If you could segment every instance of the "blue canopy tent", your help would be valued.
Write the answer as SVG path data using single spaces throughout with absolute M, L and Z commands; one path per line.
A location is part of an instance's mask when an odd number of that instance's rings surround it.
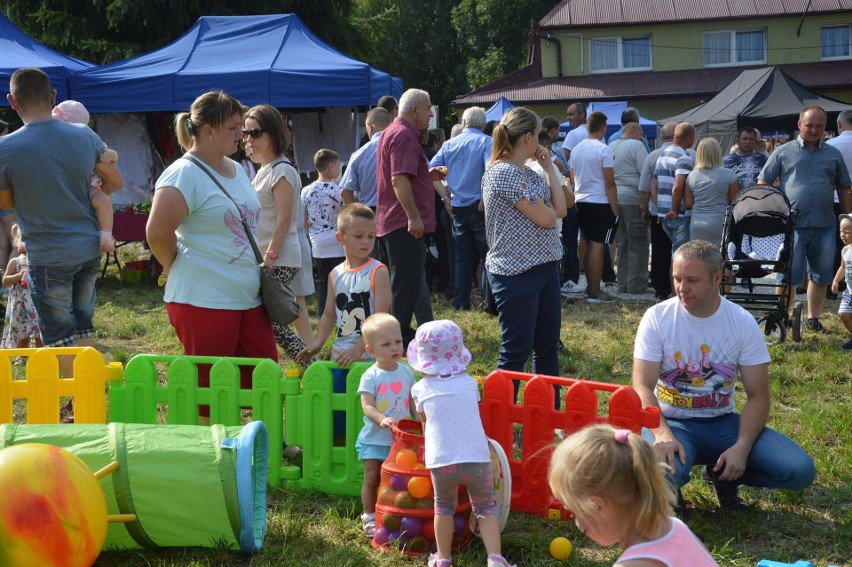
M 0 13 L 0 83 L 7 93 L 10 77 L 17 69 L 25 67 L 37 67 L 45 71 L 50 78 L 53 86 L 57 91 L 57 100 L 61 101 L 68 98 L 68 76 L 71 72 L 83 70 L 94 67 L 91 63 L 79 60 L 60 53 L 49 48 L 22 32 L 7 19 L 4 14 Z M 7 99 L 3 96 L 0 105 L 9 106 Z
M 594 111 L 603 112 L 607 117 L 607 125 L 606 138 L 610 136 L 621 128 L 621 114 L 628 106 L 627 101 L 618 101 L 614 102 L 592 102 L 586 107 L 587 115 Z M 656 121 L 645 118 L 640 116 L 640 125 L 647 139 L 651 140 L 656 138 L 657 133 L 656 128 Z M 565 122 L 560 125 L 560 137 L 564 139 L 564 134 L 571 130 L 569 122 Z
M 488 121 L 495 120 L 499 121 L 503 116 L 507 112 L 515 106 L 512 103 L 504 97 L 501 96 L 486 112 L 486 118 Z
M 182 36 L 172 43 L 154 52 L 73 74 L 70 78 L 72 97 L 83 102 L 91 113 L 187 110 L 196 96 L 213 89 L 222 89 L 248 105 L 267 103 L 280 108 L 312 108 L 374 105 L 381 96 L 389 94 L 399 97 L 402 92 L 402 81 L 338 51 L 319 39 L 295 14 L 258 16 L 203 16 Z

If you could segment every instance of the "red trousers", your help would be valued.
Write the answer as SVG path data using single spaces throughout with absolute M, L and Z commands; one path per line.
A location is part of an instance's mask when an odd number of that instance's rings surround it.
M 169 319 L 187 355 L 234 357 L 269 358 L 278 362 L 278 351 L 270 322 L 262 305 L 248 310 L 231 310 L 202 308 L 186 304 L 169 302 L 166 306 Z M 208 387 L 210 365 L 198 365 L 198 379 L 200 387 Z M 242 389 L 251 389 L 251 375 L 253 367 L 244 366 L 240 368 Z M 209 406 L 201 406 L 198 411 L 200 416 L 209 416 Z

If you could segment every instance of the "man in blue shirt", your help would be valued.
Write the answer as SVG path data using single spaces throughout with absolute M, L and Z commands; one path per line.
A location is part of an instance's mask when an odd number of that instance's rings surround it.
M 369 141 L 355 152 L 350 158 L 348 165 L 340 183 L 342 199 L 345 205 L 357 201 L 371 208 L 375 211 L 377 199 L 376 184 L 376 152 L 381 132 L 388 127 L 393 119 L 388 111 L 380 107 L 376 107 L 367 114 L 365 123 Z
M 481 184 L 486 165 L 491 156 L 492 138 L 482 132 L 486 124 L 485 110 L 479 106 L 466 109 L 462 118 L 463 130 L 461 134 L 445 142 L 430 163 L 430 168 L 445 166 L 447 170 L 446 182 L 451 198 L 453 230 L 456 258 L 454 277 L 454 310 L 471 310 L 470 294 L 471 281 L 479 264 L 480 259 L 484 260 L 488 249 L 485 231 L 484 213 L 479 206 L 482 196 Z
M 795 227 L 796 241 L 793 251 L 791 289 L 804 281 L 804 266 L 807 259 L 809 282 L 807 292 L 808 328 L 816 332 L 826 331 L 819 320 L 824 305 L 827 287 L 831 284 L 836 267 L 834 263 L 836 223 L 833 202 L 836 191 L 843 214 L 852 211 L 852 183 L 841 152 L 823 141 L 827 118 L 825 110 L 818 106 L 807 106 L 800 113 L 798 124 L 799 138 L 777 148 L 769 158 L 758 177 L 758 184 L 772 184 L 778 178 L 780 189 L 787 195 L 792 207 L 798 211 Z
M 755 128 L 748 126 L 744 126 L 738 130 L 737 145 L 737 151 L 724 157 L 724 167 L 734 172 L 737 176 L 740 191 L 757 183 L 758 175 L 767 161 L 767 156 L 755 150 L 757 139 L 757 132 Z

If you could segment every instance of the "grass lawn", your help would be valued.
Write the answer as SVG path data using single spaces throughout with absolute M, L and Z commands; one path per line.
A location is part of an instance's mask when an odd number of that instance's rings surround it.
M 770 346 L 772 404 L 769 425 L 795 439 L 814 457 L 819 474 L 814 485 L 801 493 L 744 488 L 741 493 L 753 506 L 745 512 L 733 513 L 718 510 L 714 494 L 698 477 L 683 490 L 691 514 L 686 520 L 721 565 L 754 566 L 763 558 L 791 563 L 803 558 L 819 566 L 852 564 L 852 469 L 850 392 L 852 355 L 839 350 L 846 334 L 833 314 L 837 302 L 828 302 L 823 320 L 830 332 L 820 337 L 806 331 L 804 342 Z M 357 518 L 361 511 L 359 499 L 270 489 L 268 500 L 268 529 L 264 551 L 248 556 L 228 551 L 195 548 L 103 553 L 97 562 L 98 566 L 319 565 L 328 567 L 414 565 L 424 562 L 375 552 L 361 533 Z M 632 348 L 635 330 L 648 302 L 633 301 L 591 305 L 582 302 L 564 306 L 561 337 L 567 349 L 559 360 L 563 376 L 623 384 L 630 382 Z M 98 347 L 112 360 L 125 362 L 136 353 L 180 353 L 180 346 L 166 318 L 161 291 L 152 284 L 123 285 L 111 271 L 100 287 L 96 317 Z M 599 548 L 569 523 L 513 512 L 503 534 L 504 556 L 520 566 L 570 565 L 583 566 L 609 566 L 620 550 Z M 435 317 L 455 319 L 465 332 L 467 345 L 474 357 L 469 372 L 486 377 L 495 367 L 500 338 L 496 320 L 481 312 L 456 314 L 441 297 L 435 296 Z M 548 552 L 549 542 L 556 536 L 567 536 L 575 545 L 574 555 L 566 562 L 553 561 Z M 485 554 L 481 543 L 475 541 L 453 561 L 458 566 L 485 565 Z

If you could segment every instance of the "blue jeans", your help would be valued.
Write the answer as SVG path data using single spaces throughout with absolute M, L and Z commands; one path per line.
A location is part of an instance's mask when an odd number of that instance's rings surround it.
M 28 272 L 31 296 L 39 319 L 43 345 L 47 347 L 73 346 L 79 338 L 93 337 L 94 329 L 92 321 L 96 299 L 95 286 L 100 267 L 100 256 L 78 265 L 54 267 L 29 265 Z
M 663 229 L 670 239 L 672 244 L 671 252 L 673 253 L 681 246 L 690 240 L 690 217 L 679 217 L 676 219 L 662 219 L 662 225 Z
M 808 279 L 818 284 L 831 286 L 837 267 L 835 263 L 837 227 L 832 225 L 827 227 L 811 228 L 795 228 L 796 238 L 792 256 L 792 271 L 791 276 L 793 285 L 805 284 L 804 271 L 805 264 L 807 260 L 807 267 Z
M 453 208 L 452 223 L 452 231 L 455 250 L 454 291 L 454 309 L 471 309 L 470 297 L 471 284 L 480 260 L 485 258 L 488 250 L 488 246 L 486 238 L 484 213 L 478 210 L 478 205 L 473 205 Z
M 561 322 L 561 301 L 558 262 L 549 262 L 535 266 L 520 274 L 508 276 L 487 273 L 498 311 L 501 334 L 501 344 L 497 368 L 522 372 L 532 352 L 532 373 L 559 377 L 558 347 Z M 515 394 L 517 398 L 518 386 L 515 382 Z
M 748 486 L 797 490 L 804 489 L 812 483 L 817 473 L 812 458 L 800 447 L 785 435 L 765 427 L 749 453 L 745 472 L 736 482 Z M 676 466 L 674 476 L 677 487 L 685 485 L 690 480 L 690 470 L 693 465 L 714 465 L 721 454 L 737 441 L 740 416 L 734 412 L 713 418 L 689 419 L 666 419 L 676 439 L 684 446 L 686 464 L 681 464 L 679 459 L 675 459 Z M 653 444 L 655 438 L 649 430 L 643 428 L 643 436 Z

